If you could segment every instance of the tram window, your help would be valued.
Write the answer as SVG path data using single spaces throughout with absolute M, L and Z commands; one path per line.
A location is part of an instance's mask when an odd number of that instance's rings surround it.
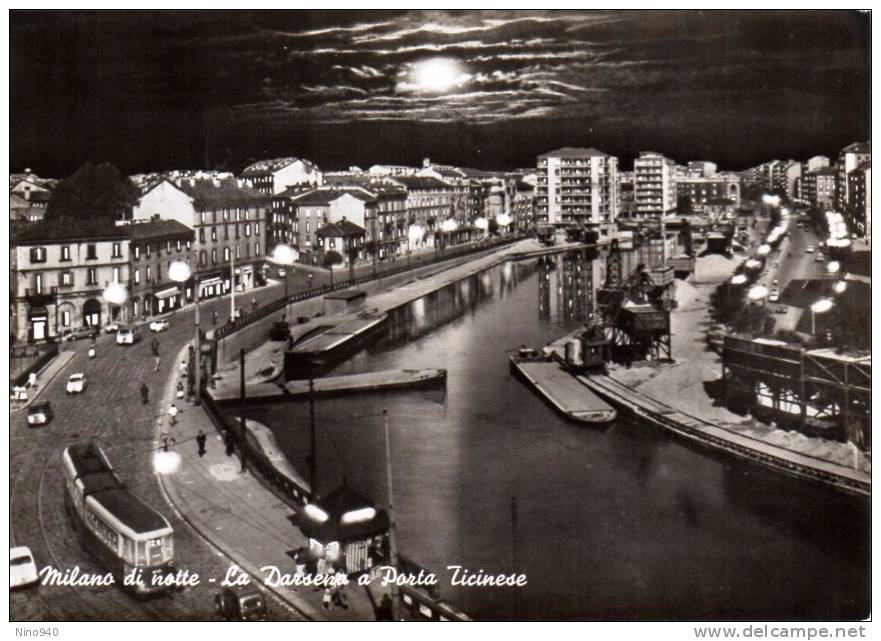
M 123 537 L 123 557 L 125 561 L 131 564 L 135 564 L 134 551 L 134 542 L 130 539 Z

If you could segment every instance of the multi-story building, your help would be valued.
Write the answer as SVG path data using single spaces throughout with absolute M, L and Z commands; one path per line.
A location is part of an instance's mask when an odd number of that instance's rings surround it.
M 250 187 L 265 195 L 270 196 L 283 192 L 289 187 L 300 185 L 317 186 L 322 184 L 323 180 L 322 173 L 318 167 L 308 160 L 295 157 L 286 157 L 258 161 L 245 168 L 241 175 Z
M 642 151 L 634 161 L 634 195 L 637 217 L 643 218 L 650 217 L 659 217 L 675 210 L 676 206 L 676 189 L 674 177 L 674 161 L 659 153 L 650 151 Z
M 685 173 L 689 177 L 708 178 L 715 175 L 717 171 L 717 166 L 715 163 L 708 161 L 689 161 Z
M 511 215 L 513 219 L 512 225 L 515 230 L 521 233 L 527 233 L 531 231 L 535 228 L 534 204 L 535 196 L 535 187 L 532 185 L 520 179 L 512 179 L 512 189 L 513 195 L 510 210 Z
M 813 208 L 823 210 L 834 207 L 836 191 L 837 170 L 830 168 L 822 168 L 818 170 L 806 173 L 802 177 L 800 183 L 800 199 Z
M 391 183 L 395 184 L 405 189 L 407 193 L 406 199 L 407 225 L 418 225 L 425 232 L 419 246 L 428 246 L 437 245 L 441 223 L 453 216 L 453 199 L 455 188 L 449 183 L 433 177 L 403 176 L 396 176 L 389 179 Z
M 147 188 L 133 211 L 133 222 L 155 219 L 175 220 L 194 230 L 196 237 L 193 246 L 194 277 L 198 283 L 199 297 L 206 298 L 228 293 L 232 287 L 248 289 L 264 283 L 263 269 L 265 265 L 265 235 L 270 198 L 254 190 L 244 187 L 234 180 L 200 180 L 194 179 L 181 179 L 179 186 L 166 179 Z
M 415 174 L 418 170 L 416 167 L 412 167 L 399 165 L 382 165 L 378 164 L 372 166 L 368 169 L 367 173 L 374 177 L 393 176 L 405 176 Z
M 771 178 L 771 185 L 773 190 L 779 194 L 784 195 L 790 200 L 794 198 L 796 194 L 795 189 L 796 180 L 801 177 L 802 171 L 802 166 L 800 162 L 793 160 L 789 160 L 775 163 L 772 169 Z
M 869 142 L 857 142 L 849 145 L 842 149 L 838 157 L 837 166 L 837 188 L 835 201 L 837 211 L 845 212 L 850 199 L 849 194 L 849 184 L 848 177 L 849 173 L 863 164 L 871 161 L 871 147 Z
M 721 173 L 710 177 L 681 177 L 677 179 L 676 186 L 677 199 L 684 198 L 689 201 L 693 210 L 697 212 L 704 211 L 706 205 L 712 201 L 729 200 L 735 208 L 740 204 L 740 186 L 741 178 L 737 174 Z
M 123 226 L 129 237 L 129 279 L 127 284 L 129 293 L 128 307 L 130 320 L 144 319 L 152 315 L 161 314 L 181 307 L 185 302 L 194 300 L 192 283 L 177 283 L 169 278 L 169 270 L 172 262 L 183 262 L 194 268 L 193 254 L 194 230 L 176 220 L 153 220 L 147 222 L 131 223 Z
M 125 228 L 117 226 L 111 221 L 66 221 L 41 221 L 20 231 L 13 242 L 15 272 L 11 280 L 12 334 L 16 340 L 33 342 L 61 336 L 67 330 L 85 326 L 98 328 L 110 322 L 129 320 L 126 307 L 112 305 L 103 299 L 103 291 L 112 283 L 129 283 L 129 234 Z
M 581 148 L 565 147 L 538 156 L 536 169 L 537 179 L 535 208 L 537 221 L 558 226 L 587 225 L 608 225 L 615 222 L 618 216 L 618 159 L 593 148 Z
M 827 157 L 818 155 L 810 158 L 803 164 L 803 174 L 816 171 L 830 166 L 830 159 Z
M 847 222 L 848 229 L 857 236 L 871 241 L 871 162 L 866 162 L 848 173 L 848 194 L 849 202 L 844 215 Z

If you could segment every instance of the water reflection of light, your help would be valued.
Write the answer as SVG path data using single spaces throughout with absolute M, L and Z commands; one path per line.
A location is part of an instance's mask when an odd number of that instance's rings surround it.
M 425 302 L 425 298 L 420 298 L 413 302 L 413 314 L 416 319 L 420 320 L 424 320 L 426 315 Z

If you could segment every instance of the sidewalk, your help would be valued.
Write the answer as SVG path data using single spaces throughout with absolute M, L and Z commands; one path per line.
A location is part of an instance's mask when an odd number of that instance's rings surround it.
M 11 411 L 18 411 L 27 407 L 37 399 L 44 389 L 46 389 L 51 382 L 67 365 L 75 356 L 75 352 L 66 350 L 61 352 L 46 365 L 43 369 L 38 372 L 36 389 L 28 388 L 28 399 L 25 401 L 19 401 L 11 400 Z
M 174 449 L 181 457 L 181 465 L 173 475 L 157 476 L 170 501 L 180 514 L 196 531 L 253 577 L 265 578 L 267 574 L 259 568 L 275 565 L 282 573 L 294 574 L 294 564 L 287 552 L 308 544 L 306 538 L 287 519 L 294 511 L 249 473 L 241 473 L 238 457 L 226 457 L 224 445 L 212 422 L 201 408 L 186 401 L 176 401 L 179 411 L 176 425 L 170 426 L 168 416 L 161 417 L 159 428 L 160 436 L 173 436 L 176 441 Z M 309 587 L 265 587 L 308 620 L 374 621 L 373 608 L 364 588 L 351 582 L 345 591 L 350 605 L 348 611 L 335 606 L 328 610 L 322 608 L 322 592 Z M 208 437 L 205 457 L 199 458 L 195 439 L 200 428 Z M 163 406 L 169 408 L 178 377 L 175 373 L 166 387 Z M 206 581 L 212 578 L 219 584 L 223 577 L 202 577 Z

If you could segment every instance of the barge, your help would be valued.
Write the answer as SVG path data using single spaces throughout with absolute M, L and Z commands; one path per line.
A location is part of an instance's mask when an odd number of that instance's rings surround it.
M 590 389 L 571 374 L 553 357 L 528 348 L 523 348 L 510 357 L 510 365 L 513 374 L 535 389 L 541 397 L 559 413 L 571 421 L 600 426 L 608 425 L 616 419 L 617 411 L 595 394 Z

